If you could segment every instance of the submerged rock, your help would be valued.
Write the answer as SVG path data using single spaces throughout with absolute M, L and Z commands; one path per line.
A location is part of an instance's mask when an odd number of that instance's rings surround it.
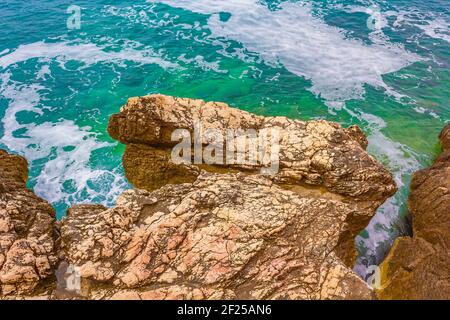
M 5 150 L 0 150 L 0 297 L 35 294 L 45 290 L 45 286 L 50 283 L 54 273 L 54 267 L 57 261 L 55 246 L 56 241 L 55 214 L 50 204 L 37 196 L 25 186 L 28 176 L 27 161 L 21 157 L 8 154 Z
M 381 266 L 382 272 L 382 286 L 377 295 L 383 299 L 450 299 L 450 125 L 447 125 L 440 134 L 440 139 L 443 151 L 430 168 L 419 171 L 414 174 L 411 184 L 411 192 L 408 205 L 413 221 L 413 236 L 398 238 L 395 242 L 389 254 Z

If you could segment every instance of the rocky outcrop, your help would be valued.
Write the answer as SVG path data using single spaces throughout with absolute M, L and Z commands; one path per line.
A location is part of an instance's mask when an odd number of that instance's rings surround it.
M 355 126 L 345 129 L 338 124 L 320 120 L 306 122 L 282 117 L 263 117 L 230 107 L 224 103 L 208 102 L 201 100 L 176 98 L 162 95 L 152 95 L 144 97 L 131 98 L 118 114 L 112 116 L 107 129 L 112 137 L 127 145 L 123 160 L 126 176 L 136 187 L 151 191 L 169 183 L 181 183 L 194 182 L 202 170 L 217 173 L 232 173 L 238 171 L 248 174 L 259 174 L 267 164 L 262 162 L 229 163 L 224 159 L 223 164 L 197 165 L 188 163 L 176 164 L 171 160 L 171 150 L 179 141 L 172 141 L 172 133 L 177 129 L 186 129 L 193 141 L 196 134 L 196 125 L 200 124 L 203 133 L 213 129 L 219 132 L 226 137 L 230 129 L 239 132 L 250 130 L 261 132 L 276 130 L 279 140 L 279 168 L 270 178 L 274 183 L 297 191 L 302 194 L 321 198 L 321 193 L 328 193 L 338 198 L 343 202 L 354 206 L 354 214 L 347 216 L 346 227 L 341 234 L 339 255 L 349 267 L 353 264 L 356 257 L 354 238 L 368 223 L 375 211 L 387 198 L 395 193 L 396 187 L 391 175 L 386 169 L 366 152 L 367 140 L 359 128 Z M 246 149 L 240 151 L 249 159 L 250 145 L 257 144 L 256 138 L 249 135 Z M 200 139 L 200 144 L 204 146 L 212 142 L 205 133 Z M 221 142 L 224 150 L 224 158 L 229 145 L 224 142 Z
M 378 293 L 379 297 L 383 299 L 450 299 L 450 125 L 447 125 L 441 133 L 440 138 L 443 152 L 437 159 L 432 167 L 415 173 L 411 183 L 411 192 L 408 204 L 413 222 L 413 236 L 397 239 L 388 256 L 381 266 L 382 286 Z
M 112 116 L 107 129 L 112 137 L 129 146 L 124 157 L 124 164 L 128 179 L 139 188 L 155 189 L 178 177 L 179 171 L 168 169 L 164 180 L 153 177 L 153 173 L 161 177 L 154 163 L 167 162 L 170 157 L 170 149 L 179 142 L 172 140 L 172 133 L 177 129 L 187 129 L 194 136 L 195 123 L 200 123 L 204 132 L 210 129 L 219 130 L 223 136 L 227 136 L 227 130 L 261 130 L 277 129 L 279 133 L 279 156 L 280 168 L 273 179 L 278 183 L 292 183 L 297 184 L 301 182 L 312 185 L 320 185 L 335 193 L 360 199 L 383 200 L 394 193 L 396 189 L 391 174 L 365 151 L 367 144 L 364 134 L 355 126 L 345 129 L 336 123 L 319 120 L 307 122 L 280 117 L 262 117 L 237 109 L 232 108 L 223 103 L 211 102 L 206 103 L 202 100 L 176 98 L 162 95 L 152 95 L 144 97 L 131 98 L 125 106 L 121 108 L 121 112 Z M 215 165 L 259 174 L 262 165 L 247 163 Z M 191 183 L 199 173 L 198 166 L 185 166 L 179 170 L 192 175 L 189 179 Z M 153 151 L 156 161 L 136 161 L 139 156 L 135 150 L 144 146 L 145 153 L 141 158 L 147 159 Z M 204 135 L 202 141 L 203 145 L 210 142 Z M 204 169 L 218 170 L 205 166 Z
M 217 174 L 202 172 L 194 183 L 165 186 L 155 191 L 129 190 L 120 196 L 115 207 L 111 209 L 88 205 L 76 206 L 69 210 L 67 218 L 62 222 L 62 254 L 68 263 L 79 267 L 79 273 L 84 282 L 83 286 L 86 297 L 93 299 L 338 299 L 373 299 L 373 292 L 355 273 L 345 266 L 335 252 L 341 233 L 345 230 L 347 217 L 356 214 L 355 208 L 335 199 L 307 197 L 281 188 L 265 177 L 236 174 Z
M 52 291 L 46 298 L 57 299 L 364 299 L 374 299 L 374 292 L 351 270 L 355 256 L 354 237 L 365 227 L 379 205 L 395 192 L 396 188 L 390 173 L 366 152 L 367 140 L 358 127 L 343 128 L 337 124 L 319 120 L 307 122 L 279 117 L 260 117 L 219 103 L 152 95 L 146 97 L 130 99 L 118 114 L 112 116 L 108 128 L 111 136 L 126 144 L 123 162 L 127 177 L 138 188 L 124 192 L 112 209 L 98 205 L 76 205 L 69 209 L 66 216 L 56 228 L 52 208 L 26 188 L 26 161 L 22 158 L 0 153 L 0 269 L 1 295 L 20 296 Z M 234 128 L 237 140 L 251 130 L 266 132 L 276 129 L 279 143 L 279 171 L 264 172 L 273 163 L 262 161 L 229 162 L 203 164 L 175 163 L 170 155 L 178 141 L 172 141 L 172 131 L 185 128 L 194 143 L 198 121 L 204 130 L 213 129 L 226 135 Z M 199 145 L 206 150 L 213 141 L 203 135 Z M 261 136 L 249 135 L 246 146 L 261 140 Z M 229 151 L 229 143 L 215 141 L 215 146 L 220 145 Z M 250 155 L 250 147 L 240 151 L 247 160 Z M 264 159 L 268 146 L 263 143 L 262 154 Z M 60 262 L 56 269 L 56 256 Z
M 77 266 L 81 280 L 80 295 L 92 299 L 372 299 L 374 293 L 350 268 L 355 255 L 354 236 L 365 227 L 379 205 L 396 190 L 391 175 L 365 151 L 367 140 L 358 127 L 343 128 L 337 124 L 324 121 L 302 122 L 281 117 L 264 118 L 218 103 L 156 95 L 129 99 L 119 114 L 111 116 L 108 130 L 111 136 L 126 144 L 123 162 L 127 177 L 136 187 L 147 190 L 129 190 L 118 199 L 115 208 L 84 205 L 71 208 L 61 227 L 61 254 L 66 264 Z M 261 175 L 262 162 L 193 164 L 172 162 L 171 153 L 178 141 L 172 141 L 172 133 L 178 129 L 187 129 L 190 143 L 195 143 L 198 123 L 203 133 L 213 128 L 224 136 L 233 128 L 237 132 L 276 129 L 279 135 L 279 170 L 268 177 Z M 213 141 L 202 135 L 200 144 L 203 148 Z M 230 146 L 225 142 L 215 142 L 228 151 Z M 250 147 L 241 151 L 248 160 Z M 255 136 L 249 136 L 247 146 L 255 142 Z M 191 160 L 196 150 L 189 150 Z
M 27 162 L 24 158 L 9 154 L 0 149 L 0 297 L 34 294 L 35 295 L 41 291 L 45 291 L 45 286 L 49 284 L 54 273 L 54 267 L 57 261 L 55 249 L 56 233 L 54 226 L 55 220 L 55 213 L 50 204 L 38 197 L 26 187 L 28 172 Z

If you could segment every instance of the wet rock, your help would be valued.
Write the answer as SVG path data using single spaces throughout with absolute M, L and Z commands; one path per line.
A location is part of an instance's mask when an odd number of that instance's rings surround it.
M 430 168 L 419 171 L 414 174 L 411 184 L 411 192 L 408 203 L 413 222 L 413 237 L 398 238 L 382 265 L 382 275 L 383 287 L 378 291 L 378 296 L 383 299 L 450 299 L 450 124 L 441 131 L 440 139 L 443 151 Z

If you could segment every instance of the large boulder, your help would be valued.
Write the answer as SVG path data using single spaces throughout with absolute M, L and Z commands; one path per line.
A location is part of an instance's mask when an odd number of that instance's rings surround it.
M 71 208 L 62 223 L 61 231 L 62 237 L 61 245 L 62 255 L 68 264 L 77 266 L 82 283 L 84 297 L 91 299 L 338 299 L 374 299 L 373 292 L 335 253 L 349 216 L 356 215 L 355 208 L 328 194 L 322 197 L 306 196 L 281 188 L 265 177 L 241 174 L 218 174 L 202 172 L 193 183 L 168 185 L 151 192 L 137 189 L 124 192 L 118 199 L 115 207 L 110 209 L 99 206 L 82 205 Z
M 8 154 L 5 150 L 0 150 L 0 297 L 16 296 L 20 295 L 25 296 L 31 294 L 35 295 L 40 291 L 45 291 L 54 273 L 54 268 L 57 260 L 55 248 L 56 234 L 54 226 L 55 222 L 55 214 L 51 205 L 37 196 L 25 186 L 28 176 L 28 168 L 27 161 L 22 157 Z
M 137 187 L 150 191 L 157 189 L 169 183 L 174 184 L 194 182 L 202 170 L 217 173 L 229 173 L 242 172 L 246 174 L 260 174 L 262 168 L 268 167 L 267 163 L 260 162 L 230 163 L 224 160 L 222 164 L 211 164 L 173 163 L 170 152 L 179 141 L 172 141 L 172 133 L 178 129 L 186 129 L 193 141 L 196 133 L 196 125 L 200 124 L 203 132 L 214 129 L 226 137 L 230 129 L 240 133 L 250 129 L 260 132 L 277 131 L 279 142 L 279 169 L 269 177 L 274 183 L 304 195 L 315 194 L 315 198 L 321 198 L 323 193 L 329 193 L 355 208 L 354 213 L 347 216 L 346 227 L 341 234 L 338 253 L 347 266 L 353 266 L 357 254 L 355 248 L 354 240 L 356 235 L 365 228 L 378 207 L 397 190 L 391 174 L 385 168 L 366 152 L 367 140 L 358 127 L 343 128 L 339 124 L 320 120 L 306 122 L 282 117 L 262 117 L 216 102 L 206 102 L 202 100 L 178 98 L 156 94 L 143 97 L 131 98 L 118 114 L 113 115 L 110 119 L 108 130 L 111 136 L 127 145 L 123 158 L 123 163 L 128 180 Z M 205 133 L 199 143 L 205 146 L 212 142 Z M 222 142 L 225 155 L 230 146 L 226 143 Z M 248 160 L 250 147 L 242 151 Z M 257 143 L 256 139 L 249 138 L 249 144 Z
M 408 203 L 413 223 L 413 236 L 400 238 L 396 240 L 389 254 L 381 266 L 382 286 L 378 293 L 379 297 L 383 299 L 450 299 L 450 125 L 447 125 L 440 134 L 440 139 L 443 151 L 430 168 L 419 171 L 414 174 L 411 184 L 411 192 Z
M 131 98 L 118 114 L 114 114 L 110 119 L 108 130 L 111 136 L 128 146 L 124 159 L 124 164 L 128 179 L 139 188 L 155 189 L 176 178 L 179 174 L 177 170 L 167 173 L 166 179 L 157 179 L 151 174 L 160 174 L 155 168 L 155 164 L 164 161 L 146 161 L 150 155 L 150 150 L 155 150 L 155 159 L 161 159 L 164 150 L 170 159 L 170 148 L 179 143 L 171 138 L 173 132 L 177 129 L 186 129 L 194 136 L 195 123 L 200 123 L 203 130 L 218 129 L 225 137 L 228 130 L 261 130 L 277 129 L 279 133 L 279 156 L 280 168 L 274 178 L 276 182 L 285 183 L 317 185 L 326 187 L 331 192 L 360 199 L 380 200 L 392 195 L 396 190 L 391 174 L 364 150 L 368 143 L 364 135 L 356 125 L 346 129 L 336 123 L 318 120 L 308 122 L 280 117 L 262 117 L 216 102 L 206 102 L 202 100 L 177 98 L 161 95 L 151 95 L 143 97 Z M 225 164 L 216 166 L 259 173 L 261 168 L 261 163 Z M 137 148 L 144 148 L 143 161 L 138 164 L 131 162 L 140 156 L 135 152 Z M 199 172 L 197 169 L 189 180 L 194 181 Z M 202 143 L 210 142 L 204 135 Z M 128 155 L 129 149 L 132 155 Z

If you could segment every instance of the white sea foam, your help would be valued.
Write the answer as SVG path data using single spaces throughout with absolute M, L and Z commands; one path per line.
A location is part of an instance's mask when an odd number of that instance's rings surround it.
M 412 26 L 421 29 L 426 36 L 436 39 L 440 39 L 450 43 L 450 21 L 442 16 L 438 16 L 434 13 L 430 12 L 424 12 L 419 10 L 415 8 L 411 8 L 410 10 L 406 10 L 390 11 L 384 15 L 396 18 L 393 24 L 394 29 L 398 29 L 403 28 L 406 26 Z
M 98 140 L 95 133 L 90 132 L 90 128 L 81 128 L 72 121 L 64 120 L 53 123 L 46 122 L 41 124 L 30 123 L 26 124 L 20 124 L 15 115 L 20 111 L 28 111 L 41 115 L 42 93 L 46 91 L 45 87 L 35 84 L 24 84 L 11 80 L 11 72 L 7 71 L 0 75 L 0 94 L 10 102 L 2 120 L 4 133 L 0 140 L 9 150 L 16 152 L 26 157 L 32 165 L 34 160 L 48 159 L 36 179 L 34 190 L 38 195 L 53 203 L 64 203 L 69 204 L 93 201 L 109 204 L 126 188 L 127 184 L 121 173 L 100 169 L 92 169 L 89 164 L 90 158 L 93 151 L 111 146 L 110 143 L 102 142 Z M 64 183 L 70 183 L 70 191 L 65 190 Z M 100 184 L 100 179 L 103 186 L 101 192 L 95 186 Z M 14 133 L 19 130 L 24 132 L 19 136 Z
M 419 106 L 416 106 L 412 109 L 418 113 L 423 114 L 427 114 L 436 119 L 440 119 L 440 117 L 434 112 L 423 107 Z
M 209 15 L 208 26 L 214 38 L 224 38 L 238 41 L 244 45 L 246 49 L 260 54 L 264 61 L 271 63 L 280 63 L 291 72 L 310 80 L 312 84 L 311 91 L 325 100 L 329 106 L 340 109 L 348 99 L 361 99 L 365 92 L 364 85 L 368 84 L 374 87 L 386 89 L 388 93 L 394 93 L 383 80 L 382 75 L 397 71 L 420 59 L 414 54 L 407 52 L 402 46 L 380 41 L 369 46 L 361 41 L 348 38 L 343 30 L 326 24 L 323 20 L 313 15 L 309 6 L 302 3 L 282 2 L 278 10 L 272 11 L 256 0 L 225 0 L 221 1 L 199 0 L 195 1 L 185 0 L 162 0 L 157 2 L 199 13 Z M 219 12 L 227 12 L 232 15 L 227 21 L 221 21 Z
M 186 54 L 183 54 L 178 57 L 178 60 L 187 64 L 191 64 L 193 63 L 204 71 L 212 71 L 218 73 L 226 73 L 229 71 L 223 70 L 220 67 L 220 63 L 217 61 L 212 62 L 206 61 L 204 57 L 200 55 L 198 55 L 192 58 L 186 58 Z
M 387 126 L 384 120 L 372 114 L 365 113 L 360 110 L 351 110 L 344 108 L 348 113 L 363 123 L 367 131 L 369 144 L 368 151 L 379 158 L 389 169 L 393 174 L 396 183 L 400 190 L 398 193 L 389 199 L 378 209 L 376 214 L 365 229 L 370 236 L 366 239 L 362 237 L 357 237 L 356 242 L 363 245 L 370 253 L 365 255 L 365 257 L 372 257 L 378 261 L 371 261 L 375 263 L 380 263 L 385 252 L 380 251 L 380 244 L 392 242 L 397 234 L 393 234 L 392 226 L 399 222 L 400 205 L 406 201 L 404 189 L 408 187 L 405 179 L 421 167 L 420 162 L 416 153 L 406 146 L 396 141 L 390 139 L 381 131 Z M 357 263 L 354 270 L 364 277 L 366 270 L 366 266 L 361 263 Z
M 441 18 L 437 18 L 434 20 L 428 21 L 422 24 L 420 24 L 416 23 L 415 26 L 423 30 L 426 35 L 433 38 L 438 39 L 440 39 L 450 43 L 450 31 L 449 27 L 450 25 L 448 22 Z
M 38 80 L 44 80 L 48 77 L 51 77 L 51 72 L 50 67 L 47 63 L 45 66 L 44 64 L 38 72 L 36 76 Z
M 384 28 L 388 26 L 388 21 L 387 17 L 390 16 L 390 12 L 382 12 L 379 5 L 373 3 L 371 4 L 367 4 L 367 6 L 351 5 L 346 6 L 338 4 L 333 7 L 336 9 L 340 9 L 345 12 L 350 13 L 365 13 L 371 17 L 367 20 L 367 26 L 375 32 L 380 32 Z
M 8 149 L 23 155 L 31 162 L 45 158 L 46 162 L 35 179 L 34 192 L 53 203 L 64 203 L 68 204 L 93 201 L 110 204 L 128 185 L 120 172 L 91 168 L 90 163 L 91 154 L 96 150 L 111 147 L 109 143 L 99 141 L 96 134 L 90 131 L 90 128 L 81 128 L 72 121 L 59 119 L 56 123 L 24 124 L 19 123 L 16 117 L 18 112 L 27 111 L 42 115 L 45 108 L 41 95 L 47 88 L 34 82 L 20 83 L 11 79 L 12 71 L 8 68 L 31 59 L 37 59 L 42 66 L 36 74 L 36 80 L 46 80 L 52 76 L 49 63 L 52 60 L 59 62 L 60 67 L 64 69 L 67 61 L 75 60 L 84 64 L 80 69 L 99 63 L 121 65 L 126 61 L 131 61 L 137 64 L 156 64 L 163 68 L 179 68 L 178 64 L 163 59 L 160 54 L 133 41 L 123 41 L 120 51 L 96 44 L 62 40 L 53 43 L 41 41 L 20 46 L 14 50 L 3 51 L 0 57 L 0 68 L 5 70 L 0 75 L 0 94 L 8 100 L 8 106 L 2 119 L 4 132 L 0 140 Z M 107 44 L 115 43 L 109 39 L 104 39 Z
M 406 10 L 405 7 L 399 8 L 394 7 L 390 10 L 382 11 L 379 5 L 374 1 L 363 1 L 363 5 L 350 5 L 334 4 L 330 7 L 351 13 L 360 12 L 370 15 L 374 20 L 378 22 L 375 26 L 377 31 L 381 31 L 381 28 L 392 27 L 396 30 L 403 28 L 406 26 L 413 26 L 422 30 L 424 35 L 426 35 L 432 38 L 439 39 L 450 42 L 450 22 L 447 17 L 443 16 L 431 11 L 424 11 L 412 6 Z M 395 19 L 391 25 L 387 20 Z
M 132 48 L 126 48 L 120 51 L 105 51 L 104 48 L 92 43 L 74 43 L 67 41 L 63 41 L 51 43 L 41 41 L 33 43 L 21 45 L 15 50 L 5 55 L 0 57 L 0 67 L 4 69 L 12 65 L 35 58 L 45 58 L 50 59 L 57 58 L 61 65 L 68 61 L 73 60 L 82 62 L 87 66 L 96 64 L 100 62 L 120 64 L 126 61 L 132 61 L 138 64 L 156 64 L 164 68 L 178 68 L 177 64 L 164 60 L 161 56 L 150 49 L 137 50 Z

